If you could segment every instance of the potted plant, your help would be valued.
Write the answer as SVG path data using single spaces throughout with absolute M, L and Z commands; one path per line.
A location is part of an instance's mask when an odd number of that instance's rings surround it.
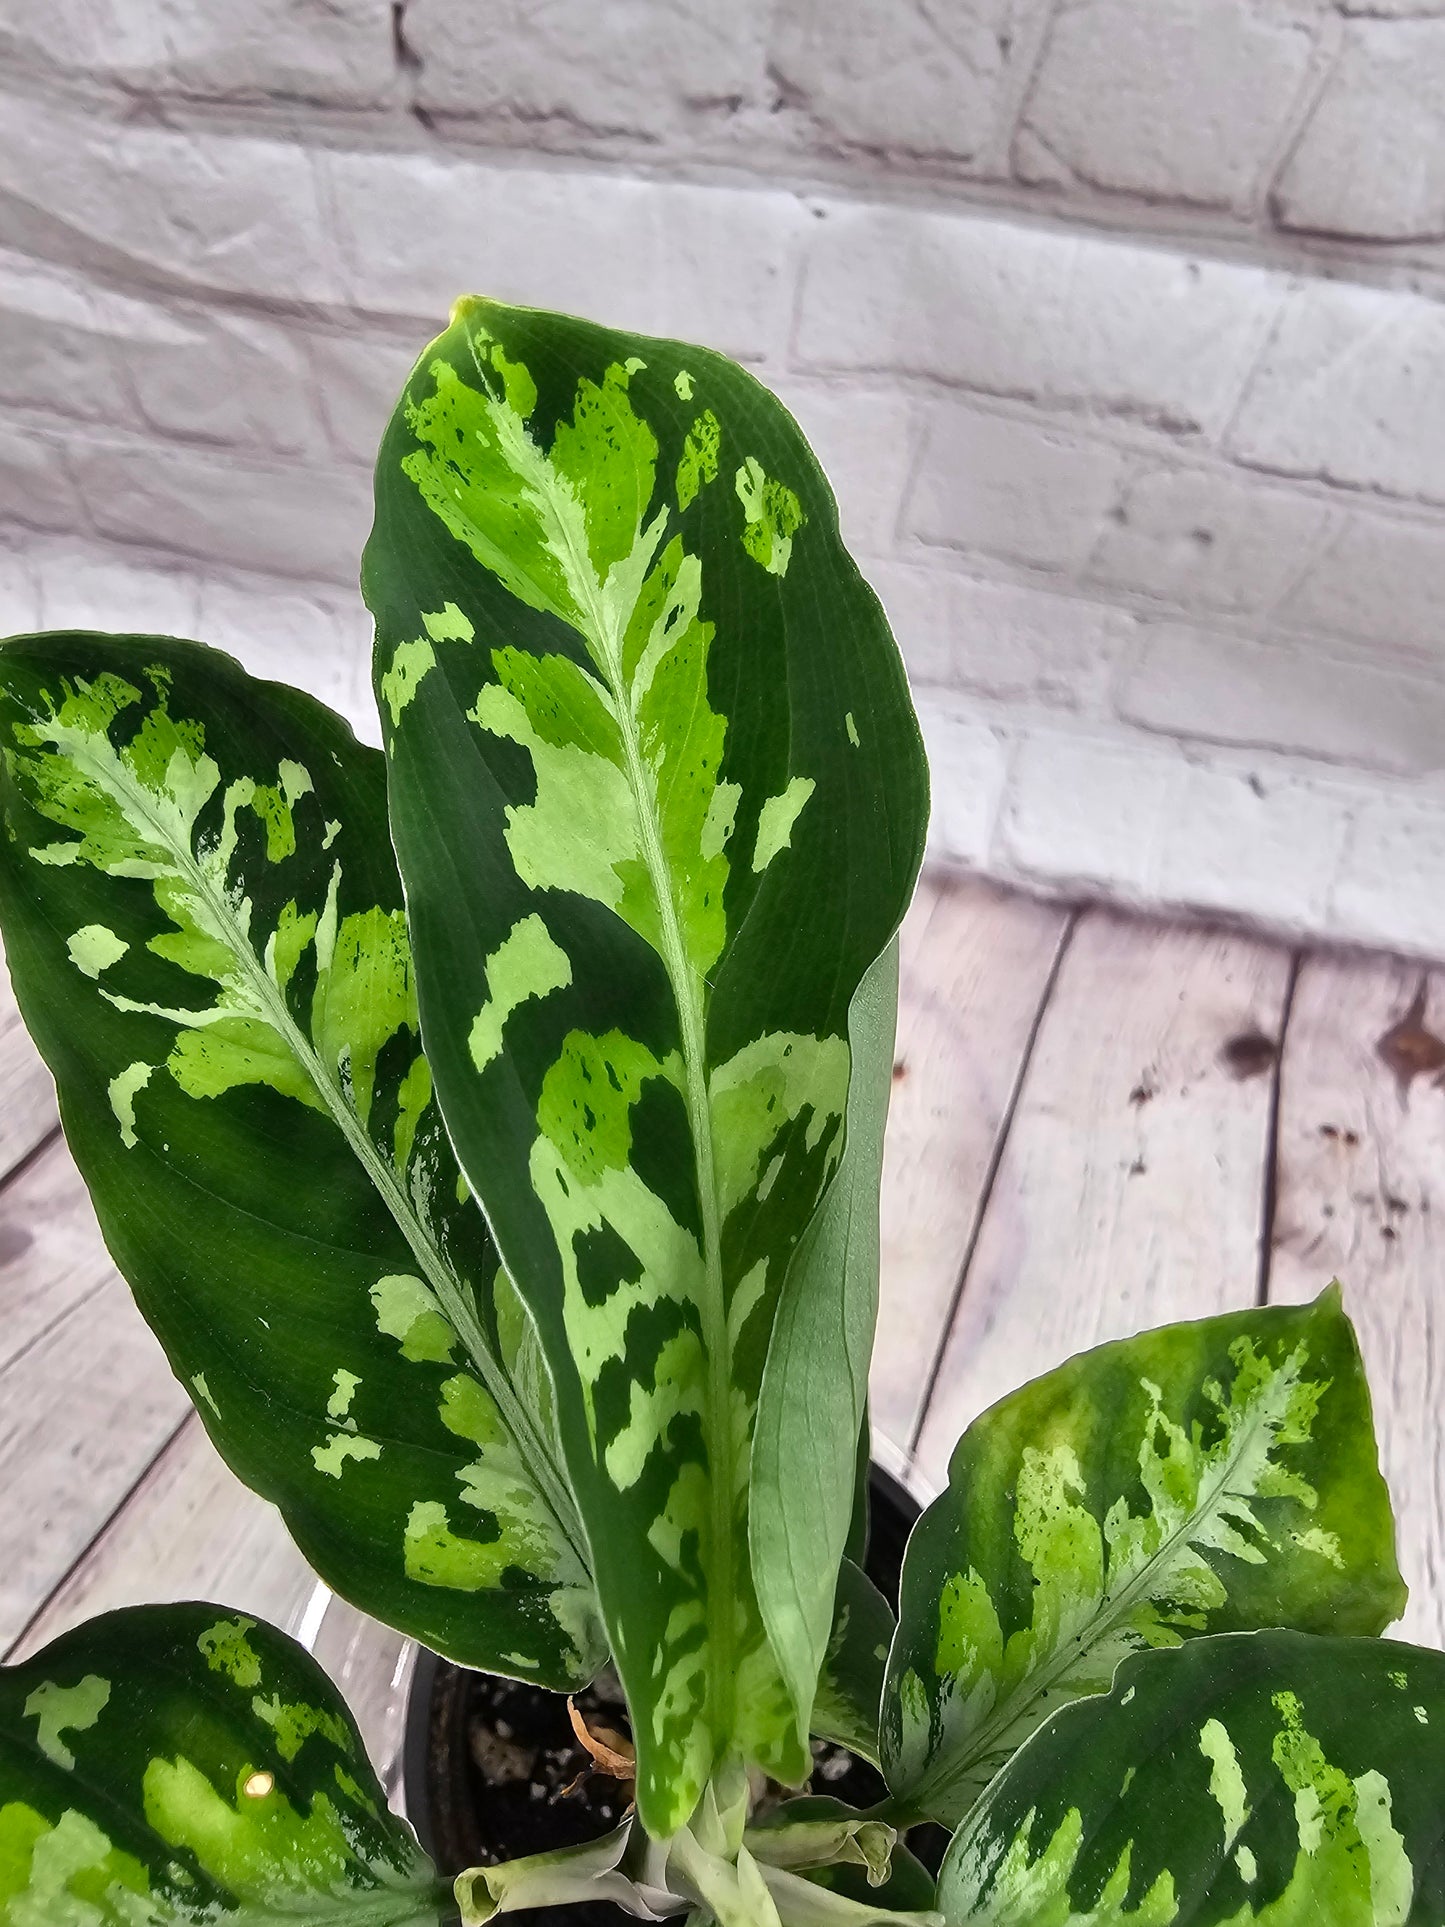
M 56 1077 L 66 1131 L 116 1259 L 229 1464 L 280 1509 L 315 1570 L 350 1600 L 461 1664 L 573 1696 L 611 1665 L 627 1725 L 576 1720 L 625 1809 L 605 1834 L 441 1879 L 382 1797 L 343 1704 L 310 1658 L 273 1629 L 205 1604 L 110 1613 L 0 1674 L 0 1921 L 7 1927 L 152 1927 L 166 1922 L 421 1927 L 582 1900 L 739 1927 L 905 1920 L 1039 1927 L 1088 1922 L 1445 1921 L 1445 1657 L 1378 1639 L 1404 1602 L 1358 1354 L 1337 1296 L 1156 1331 L 1074 1359 L 980 1417 L 907 1546 L 898 1621 L 861 1569 L 866 1370 L 875 1309 L 878 1191 L 896 998 L 896 936 L 923 850 L 926 770 L 901 664 L 880 609 L 840 544 L 832 498 L 794 423 L 756 380 L 708 351 L 470 300 L 421 358 L 382 445 L 362 586 L 375 617 L 381 755 L 318 704 L 191 642 L 68 634 L 17 639 L 0 649 L 0 924 L 21 1007 Z M 879 1762 L 888 1790 L 867 1810 L 799 1796 L 819 1736 Z M 924 1818 L 954 1831 L 936 1884 L 900 1838 Z

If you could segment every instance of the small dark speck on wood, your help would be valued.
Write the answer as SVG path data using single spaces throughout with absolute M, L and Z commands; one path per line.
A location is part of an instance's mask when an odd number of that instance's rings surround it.
M 1139 1108 L 1151 1101 L 1157 1094 L 1157 1090 L 1151 1080 L 1146 1077 L 1140 1080 L 1130 1092 L 1129 1103 L 1134 1107 Z
M 1428 1001 L 1428 979 L 1421 975 L 1413 1001 L 1406 1013 L 1377 1040 L 1376 1053 L 1396 1078 L 1402 1102 L 1407 1102 L 1412 1081 L 1419 1075 L 1438 1074 L 1445 1070 L 1445 1042 L 1427 1027 Z
M 903 1080 L 907 1074 L 907 1066 L 905 1061 L 899 1060 L 893 1064 L 892 1077 L 895 1082 Z
M 1222 1047 L 1220 1054 L 1222 1062 L 1233 1077 L 1241 1081 L 1264 1074 L 1275 1063 L 1279 1049 L 1278 1041 L 1268 1037 L 1255 1028 L 1230 1037 Z

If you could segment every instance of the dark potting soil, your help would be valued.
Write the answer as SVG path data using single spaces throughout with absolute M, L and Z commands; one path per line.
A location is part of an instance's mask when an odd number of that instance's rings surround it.
M 580 1843 L 616 1828 L 628 1810 L 629 1788 L 595 1770 L 570 1725 L 565 1698 L 522 1683 L 462 1669 L 423 1653 L 414 1675 L 404 1767 L 408 1813 L 442 1874 Z M 904 1542 L 919 1508 L 897 1483 L 874 1467 L 869 1484 L 873 1510 L 866 1569 L 895 1608 Z M 862 1809 L 879 1801 L 887 1790 L 876 1768 L 841 1747 L 815 1741 L 810 1792 L 825 1793 Z M 609 1671 L 575 1697 L 589 1729 L 628 1732 L 627 1714 L 616 1679 Z M 517 1920 L 563 1927 L 624 1927 L 631 1917 L 607 1902 L 522 1912 Z M 921 1828 L 910 1834 L 909 1845 L 934 1866 L 947 1840 L 939 1828 Z

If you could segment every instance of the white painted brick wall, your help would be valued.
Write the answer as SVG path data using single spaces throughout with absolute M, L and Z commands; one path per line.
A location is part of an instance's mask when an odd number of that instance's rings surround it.
M 754 365 L 804 424 L 832 477 L 846 534 L 889 611 L 914 679 L 933 761 L 935 850 L 1037 888 L 1092 891 L 1445 955 L 1445 0 L 752 0 L 722 12 L 704 0 L 244 0 L 10 0 L 0 30 L 0 630 L 66 624 L 196 632 L 335 703 L 372 739 L 365 614 L 354 591 L 376 441 L 406 370 L 456 294 L 469 289 L 709 342 Z

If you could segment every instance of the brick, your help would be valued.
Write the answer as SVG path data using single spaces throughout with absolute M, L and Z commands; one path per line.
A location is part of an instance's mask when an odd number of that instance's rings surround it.
M 41 626 L 48 629 L 87 629 L 118 633 L 169 635 L 195 639 L 198 632 L 199 581 L 193 572 L 163 569 L 96 552 L 94 543 L 70 541 L 37 544 L 33 557 L 38 583 Z
M 10 419 L 0 421 L 0 526 L 12 522 L 22 527 L 68 531 L 84 526 L 84 511 L 67 462 L 63 442 L 34 430 L 29 423 Z
M 667 184 L 612 175 L 533 170 L 419 155 L 336 153 L 317 158 L 329 180 L 352 301 L 366 310 L 427 317 L 435 332 L 457 295 L 480 287 L 494 298 L 577 313 L 623 328 L 696 340 L 745 358 L 761 358 L 781 348 L 792 305 L 792 252 L 807 213 L 794 197 L 769 191 Z
M 1330 922 L 1334 934 L 1347 939 L 1387 945 L 1437 959 L 1445 955 L 1445 895 L 1439 884 L 1445 869 L 1445 799 L 1386 794 L 1365 802 L 1358 813 L 1331 905 Z
M 1086 578 L 1193 609 L 1269 611 L 1290 591 L 1324 541 L 1332 512 L 1317 499 L 1231 471 L 1152 468 L 1135 478 L 1112 516 L 1104 522 L 1102 539 L 1086 570 Z
M 1116 663 L 1126 650 L 1135 624 L 1131 615 L 1118 609 L 1017 584 L 975 579 L 939 568 L 885 561 L 866 571 L 882 600 L 912 676 L 920 682 L 969 690 L 993 699 L 1086 710 L 1102 706 Z
M 51 0 L 7 0 L 7 32 L 29 55 L 86 77 L 151 94 L 171 92 L 232 99 L 292 98 L 346 105 L 370 105 L 385 98 L 395 80 L 389 0 L 246 0 L 246 5 L 213 7 L 205 4 L 124 7 L 111 0 L 75 0 L 57 7 Z
M 1119 715 L 1146 728 L 1194 740 L 1280 750 L 1365 769 L 1415 775 L 1445 766 L 1445 683 L 1367 662 L 1321 659 L 1316 653 L 1173 624 L 1152 625 L 1138 662 L 1121 682 Z
M 905 516 L 907 532 L 922 541 L 1022 561 L 1044 569 L 1072 571 L 1080 566 L 1092 550 L 1106 513 L 1118 493 L 1126 458 L 1115 447 L 1070 433 L 960 407 L 938 406 L 931 411 L 923 458 Z
M 1406 522 L 1361 510 L 1351 513 L 1326 551 L 1315 561 L 1277 613 L 1291 625 L 1352 637 L 1378 645 L 1382 652 L 1412 651 L 1445 668 L 1445 522 Z
M 250 137 L 183 132 L 138 124 L 120 125 L 40 99 L 11 94 L 0 98 L 0 197 L 0 244 L 33 231 L 35 223 L 65 231 L 67 243 L 143 279 L 169 278 L 207 289 L 304 301 L 333 301 L 340 294 L 330 236 L 322 220 L 311 156 L 299 145 Z
M 1179 757 L 1125 740 L 1030 732 L 1016 750 L 995 842 L 995 856 L 1006 866 L 1040 881 L 1101 886 L 1131 896 L 1151 892 L 1161 828 L 1177 805 L 1183 767 Z
M 1256 917 L 1275 926 L 1313 931 L 1322 928 L 1358 794 L 1350 788 L 1283 775 L 1267 757 L 1258 770 L 1207 765 L 1189 768 L 1164 832 L 1156 877 L 1157 892 L 1165 901 Z
M 1275 219 L 1285 228 L 1378 241 L 1438 239 L 1445 235 L 1445 20 L 1366 21 L 1350 28 L 1324 91 L 1271 196 Z
M 427 111 L 466 117 L 493 117 L 523 132 L 523 144 L 552 144 L 558 134 L 573 148 L 590 137 L 637 135 L 656 139 L 685 130 L 705 136 L 710 123 L 725 125 L 742 110 L 759 106 L 767 92 L 765 28 L 770 8 L 760 0 L 743 0 L 722 12 L 709 0 L 618 0 L 601 7 L 593 0 L 555 0 L 541 7 L 530 1 L 410 0 L 404 19 L 405 40 L 418 62 L 415 97 Z
M 838 500 L 843 538 L 850 548 L 872 555 L 891 550 L 898 524 L 915 433 L 913 400 L 898 392 L 866 392 L 852 386 L 841 388 L 807 385 L 784 379 L 769 384 L 799 423 L 826 474 Z
M 1245 463 L 1278 472 L 1445 502 L 1445 313 L 1435 302 L 1404 292 L 1314 280 L 1296 288 L 1242 401 L 1229 440 L 1230 451 Z
M 931 779 L 931 810 L 928 837 L 929 850 L 936 856 L 982 868 L 988 861 L 994 824 L 1006 774 L 1008 749 L 1001 733 L 978 718 L 966 700 L 952 693 L 923 689 L 916 694 L 918 715 L 928 753 Z
M 144 422 L 166 434 L 285 453 L 309 450 L 318 455 L 321 427 L 307 363 L 296 341 L 274 323 L 249 316 L 162 311 L 134 302 L 124 304 L 129 321 L 116 347 L 136 394 Z
M 1275 17 L 1240 0 L 1118 0 L 1088 0 L 1062 6 L 1054 20 L 1037 80 L 1025 110 L 1024 125 L 1043 148 L 1091 186 L 1206 206 L 1247 210 L 1259 180 L 1288 124 L 1292 107 L 1310 64 L 1313 37 L 1303 23 Z
M 100 297 L 81 277 L 49 271 L 15 253 L 0 254 L 0 401 L 120 425 L 133 418 L 132 400 L 99 313 Z
M 1224 424 L 1282 296 L 1283 279 L 1257 268 L 1202 261 L 1086 235 L 1069 235 L 982 217 L 860 207 L 834 208 L 814 233 L 801 299 L 797 349 L 804 362 L 820 368 L 897 370 L 937 378 L 985 392 L 1130 418 L 1179 431 L 1214 431 Z
M 820 144 L 833 147 L 840 143 L 877 152 L 973 160 L 993 130 L 997 89 L 1004 70 L 1003 38 L 1009 16 L 1005 0 L 967 0 L 942 12 L 905 0 L 797 0 L 780 11 L 769 60 L 798 112 L 806 115 Z
M 375 459 L 380 439 L 424 342 L 420 332 L 401 342 L 370 329 L 364 332 L 310 334 L 306 341 L 316 399 L 334 445 L 344 457 L 370 465 Z
M 370 621 L 359 594 L 340 598 L 327 585 L 313 584 L 289 588 L 253 579 L 244 585 L 211 577 L 202 583 L 200 617 L 203 640 L 237 657 L 252 674 L 298 686 L 348 717 L 354 724 L 370 722 L 375 741 L 374 705 L 370 694 Z
M 372 514 L 370 477 L 362 470 L 270 464 L 198 450 L 97 444 L 74 454 L 81 489 L 95 527 L 105 536 L 169 549 L 205 562 L 354 584 Z

